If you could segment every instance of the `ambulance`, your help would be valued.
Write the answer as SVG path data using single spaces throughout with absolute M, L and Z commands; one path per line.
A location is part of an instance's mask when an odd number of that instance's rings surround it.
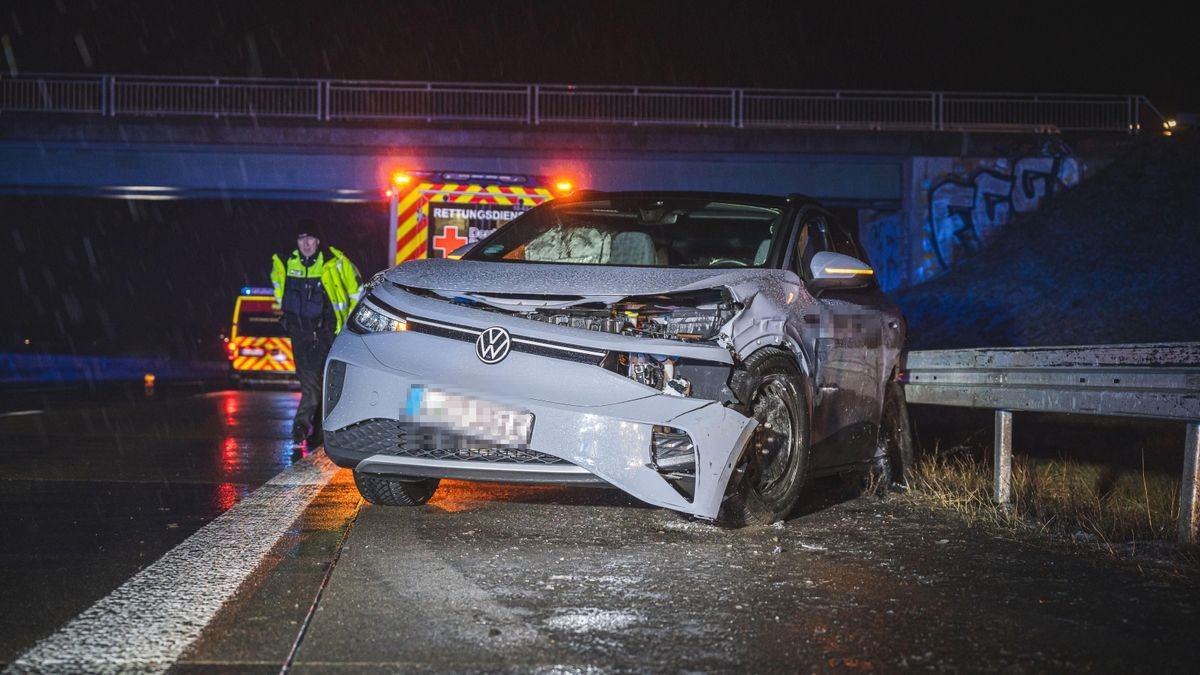
M 270 288 L 243 287 L 235 301 L 231 327 L 227 343 L 227 355 L 230 362 L 230 375 L 232 383 L 239 388 L 253 382 L 299 383 L 296 377 L 291 341 L 285 335 L 280 319 L 281 313 Z
M 396 172 L 386 193 L 391 205 L 389 215 L 389 241 L 391 245 L 391 266 L 415 259 L 455 257 L 454 252 L 487 236 L 497 228 L 537 205 L 570 192 L 573 186 L 566 179 L 552 180 L 546 177 L 511 174 L 485 174 L 441 171 Z

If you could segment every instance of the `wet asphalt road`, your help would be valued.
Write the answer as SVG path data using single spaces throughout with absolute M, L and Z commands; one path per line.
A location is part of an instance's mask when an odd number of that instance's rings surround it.
M 1200 651 L 1193 638 L 1200 611 L 1200 579 L 1145 571 L 1099 554 L 1007 540 L 901 498 L 857 498 L 834 480 L 814 484 L 798 517 L 776 527 L 732 530 L 697 523 L 607 490 L 494 486 L 446 482 L 429 505 L 408 510 L 361 503 L 348 471 L 338 471 L 173 667 L 176 672 L 294 672 L 365 671 L 422 672 L 795 672 L 799 671 L 1188 672 Z M 285 434 L 295 394 L 284 392 L 179 392 L 144 399 L 134 395 L 0 418 L 4 477 L 0 484 L 6 542 L 23 542 L 22 548 L 6 547 L 0 599 L 5 661 L 103 595 L 293 461 Z
M 781 526 L 735 531 L 706 525 L 634 503 L 616 492 L 579 489 L 539 489 L 448 483 L 429 505 L 414 510 L 364 506 L 353 515 L 353 489 L 345 475 L 327 488 L 327 521 L 350 532 L 290 665 L 293 672 L 717 672 L 897 671 L 1022 672 L 1186 672 L 1199 653 L 1193 638 L 1200 602 L 1197 579 L 1166 579 L 1096 556 L 1014 542 L 965 527 L 954 517 L 929 513 L 907 499 L 852 498 L 836 483 L 823 483 L 808 495 L 804 514 Z M 281 611 L 279 599 L 250 587 L 214 622 L 181 671 L 260 667 L 271 671 L 288 651 L 278 638 L 273 661 L 252 661 L 281 625 L 302 625 L 303 606 Z M 300 537 L 277 550 L 275 577 L 289 578 L 311 567 Z M 310 536 L 309 548 L 332 551 L 335 538 Z
M 162 387 L 148 398 L 142 388 L 109 387 L 98 390 L 35 391 L 14 389 L 0 396 L 0 524 L 0 662 L 5 662 L 102 597 L 294 461 L 287 433 L 297 394 L 286 391 L 212 391 L 194 387 Z

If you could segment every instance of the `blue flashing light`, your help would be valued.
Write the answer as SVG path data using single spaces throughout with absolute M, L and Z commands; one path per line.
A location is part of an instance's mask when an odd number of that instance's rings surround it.
M 246 296 L 254 296 L 263 295 L 268 296 L 273 295 L 273 291 L 271 288 L 261 287 L 254 287 L 246 286 L 241 289 L 241 295 Z

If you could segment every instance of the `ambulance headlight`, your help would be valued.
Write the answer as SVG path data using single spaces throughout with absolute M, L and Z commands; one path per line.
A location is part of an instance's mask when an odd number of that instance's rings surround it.
M 389 332 L 401 332 L 407 330 L 408 325 L 405 320 L 387 315 L 373 308 L 364 302 L 360 302 L 351 316 L 348 326 L 351 331 L 359 334 Z

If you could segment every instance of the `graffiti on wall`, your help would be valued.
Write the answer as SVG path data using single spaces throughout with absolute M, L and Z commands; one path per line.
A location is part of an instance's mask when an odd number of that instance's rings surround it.
M 858 214 L 860 223 L 859 239 L 875 272 L 876 280 L 885 292 L 904 286 L 904 270 L 902 262 L 904 237 L 902 236 L 903 220 L 897 211 L 883 212 L 867 209 L 860 209 Z
M 949 172 L 924 181 L 924 219 L 927 236 L 927 248 L 939 269 L 918 269 L 917 279 L 928 278 L 981 250 L 1015 215 L 1035 211 L 1046 199 L 1081 182 L 1084 166 L 1061 141 L 1043 144 L 1039 155 L 1014 158 L 962 160 Z

